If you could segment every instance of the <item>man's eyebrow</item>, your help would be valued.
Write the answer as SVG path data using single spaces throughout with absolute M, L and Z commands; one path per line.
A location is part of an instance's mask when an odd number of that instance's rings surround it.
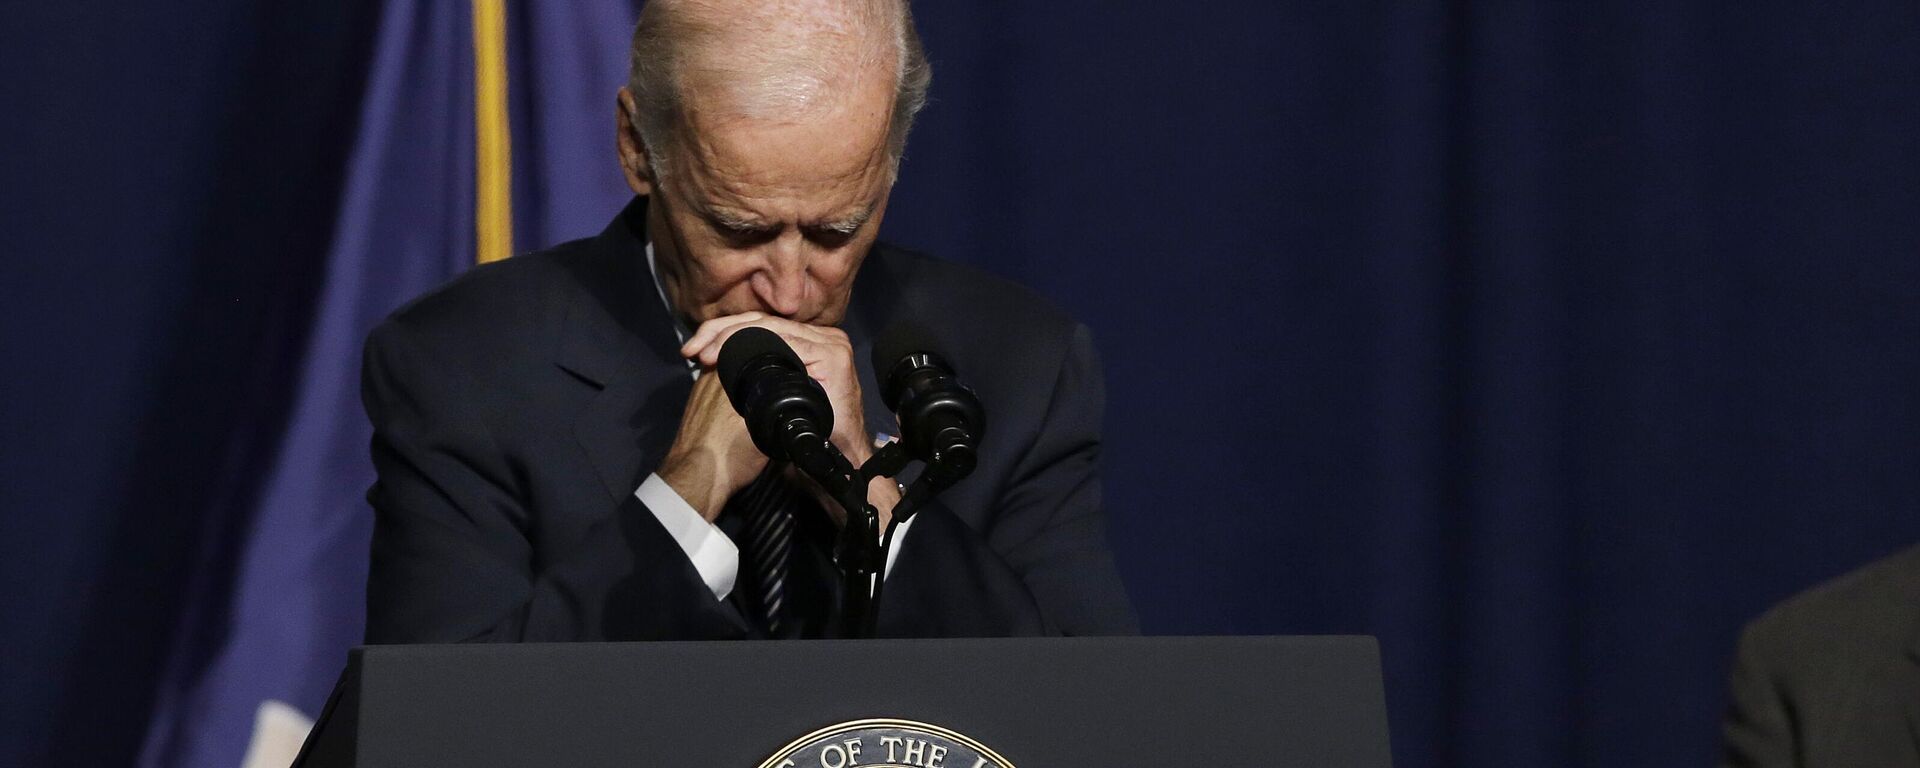
M 850 235 L 858 231 L 871 217 L 875 209 L 871 205 L 840 219 L 819 225 L 819 227 L 839 234 Z
M 749 214 L 743 214 L 717 207 L 704 201 L 694 200 L 693 206 L 700 215 L 725 228 L 741 231 L 756 231 L 768 228 L 767 224 Z

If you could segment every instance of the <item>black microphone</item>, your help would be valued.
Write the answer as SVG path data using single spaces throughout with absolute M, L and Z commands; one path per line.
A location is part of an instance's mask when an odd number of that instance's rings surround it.
M 875 576 L 883 567 L 884 555 L 880 545 L 877 512 L 866 500 L 866 483 L 830 441 L 834 420 L 831 403 L 822 386 L 808 375 L 803 362 L 776 333 L 754 326 L 735 331 L 722 346 L 716 371 L 733 407 L 743 417 L 756 447 L 774 461 L 787 461 L 820 484 L 847 513 L 833 557 L 843 574 L 840 634 L 845 637 L 871 636 L 874 625 Z
M 934 351 L 930 335 L 911 321 L 894 324 L 874 346 L 873 359 L 875 373 L 882 376 L 882 401 L 899 419 L 902 445 L 910 457 L 927 463 L 924 476 L 938 488 L 946 488 L 971 473 L 977 464 L 979 443 L 987 427 L 984 410 L 974 391 L 960 383 L 952 366 Z
M 830 437 L 835 417 L 824 389 L 807 374 L 804 364 L 785 341 L 773 332 L 756 326 L 735 331 L 722 346 L 716 371 L 733 407 L 744 418 L 755 446 L 772 460 L 792 462 L 811 475 L 819 477 L 818 471 L 832 471 Z

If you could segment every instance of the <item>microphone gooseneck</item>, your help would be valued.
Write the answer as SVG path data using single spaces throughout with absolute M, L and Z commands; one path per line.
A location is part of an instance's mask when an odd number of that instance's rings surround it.
M 897 321 L 877 341 L 873 350 L 873 371 L 880 377 L 882 402 L 895 414 L 900 426 L 900 441 L 880 448 L 862 469 L 866 477 L 895 477 L 913 459 L 924 464 L 919 477 L 903 489 L 902 497 L 894 507 L 880 546 L 881 558 L 893 547 L 896 531 L 941 492 L 969 475 L 977 465 L 979 444 L 986 427 L 985 411 L 975 393 L 960 382 L 952 365 L 934 351 L 934 340 L 922 327 L 908 320 Z M 885 579 L 876 582 L 868 633 L 875 627 Z

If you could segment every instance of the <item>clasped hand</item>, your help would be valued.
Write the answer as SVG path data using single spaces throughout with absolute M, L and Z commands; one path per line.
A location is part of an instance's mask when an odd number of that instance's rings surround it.
M 826 392 L 835 415 L 831 441 L 857 469 L 872 456 L 873 447 L 865 427 L 862 394 L 850 340 L 839 328 L 808 325 L 755 311 L 716 318 L 701 324 L 679 350 L 682 356 L 696 363 L 702 371 L 692 389 L 678 433 L 657 474 L 710 523 L 718 517 L 728 499 L 746 487 L 765 469 L 768 459 L 754 447 L 743 418 L 732 408 L 717 375 L 711 375 L 725 341 L 734 333 L 748 327 L 762 327 L 781 336 L 801 359 L 808 373 Z M 890 478 L 876 478 L 870 483 L 868 499 L 879 512 L 881 530 L 885 531 L 900 493 Z M 815 482 L 788 465 L 788 480 L 808 490 L 839 526 L 845 524 L 845 511 Z

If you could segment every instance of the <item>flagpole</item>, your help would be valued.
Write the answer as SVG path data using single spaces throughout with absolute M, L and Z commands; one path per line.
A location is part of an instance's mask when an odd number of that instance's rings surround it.
M 511 147 L 507 104 L 508 97 L 504 0 L 472 0 L 472 12 L 474 37 L 476 148 L 476 257 L 479 264 L 508 258 L 513 252 L 511 200 Z

